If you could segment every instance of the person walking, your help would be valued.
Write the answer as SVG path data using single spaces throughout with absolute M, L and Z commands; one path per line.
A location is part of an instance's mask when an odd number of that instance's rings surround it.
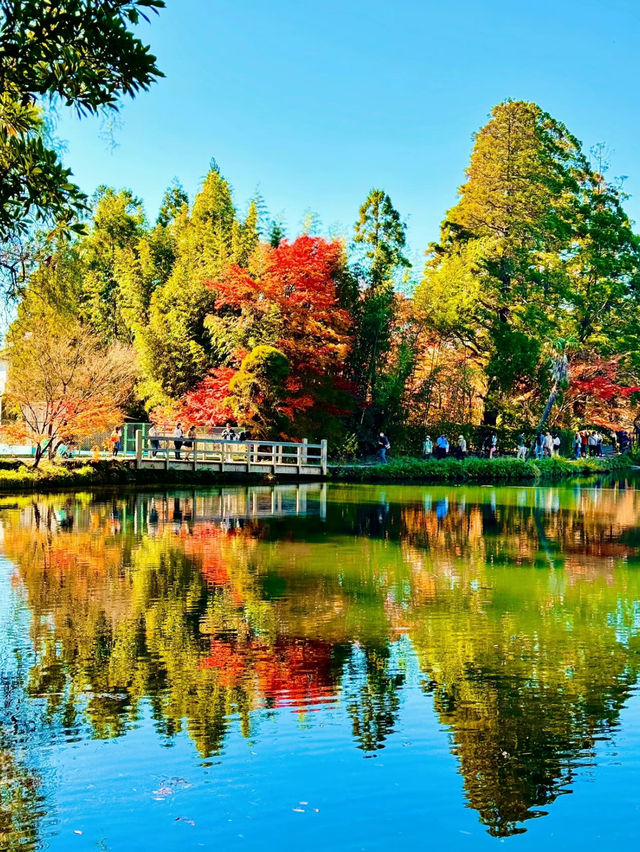
M 574 448 L 574 456 L 576 460 L 580 459 L 581 451 L 581 435 L 578 430 L 575 435 L 573 444 Z
M 536 457 L 539 460 L 543 458 L 544 454 L 545 439 L 543 433 L 539 432 L 536 437 L 535 449 Z
M 422 452 L 423 458 L 426 459 L 431 458 L 433 454 L 433 442 L 430 436 L 431 435 L 427 435 L 423 443 Z
M 553 432 L 553 456 L 558 457 L 560 453 L 561 440 L 557 432 Z
M 183 440 L 184 434 L 182 426 L 180 422 L 177 422 L 175 427 L 173 436 L 174 442 L 175 456 L 176 460 L 181 460 L 181 451 L 183 444 Z
M 118 454 L 122 449 L 122 429 L 119 427 L 115 427 L 110 437 L 110 441 L 112 445 L 112 456 L 116 458 Z
M 583 429 L 581 433 L 581 454 L 582 458 L 587 457 L 588 453 L 588 438 L 589 436 L 587 431 Z
M 493 459 L 497 452 L 497 435 L 494 433 L 492 433 L 490 439 L 489 459 Z
M 463 460 L 467 454 L 467 444 L 466 440 L 462 434 L 458 436 L 456 451 L 456 456 L 459 460 Z
M 389 441 L 387 437 L 383 431 L 381 431 L 378 438 L 377 443 L 378 457 L 381 463 L 386 463 L 387 459 L 387 453 L 391 446 Z
M 549 457 L 550 458 L 553 454 L 553 439 L 551 434 L 548 430 L 544 437 L 544 453 L 545 457 Z
M 589 433 L 588 438 L 588 453 L 590 457 L 595 456 L 596 446 L 595 433 Z
M 596 457 L 602 457 L 603 436 L 598 430 L 595 435 L 596 445 Z
M 156 457 L 159 450 L 160 445 L 159 440 L 159 431 L 157 426 L 155 423 L 151 423 L 148 434 L 150 440 L 151 450 L 152 457 Z
M 522 460 L 526 459 L 527 446 L 526 448 L 526 438 L 523 432 L 519 434 L 517 441 L 517 449 L 516 458 Z
M 446 458 L 448 454 L 449 450 L 449 444 L 448 440 L 444 434 L 440 435 L 436 442 L 436 458 L 441 459 Z
M 195 425 L 191 425 L 187 432 L 186 439 L 184 442 L 184 446 L 186 450 L 185 459 L 189 460 L 196 436 L 196 429 Z

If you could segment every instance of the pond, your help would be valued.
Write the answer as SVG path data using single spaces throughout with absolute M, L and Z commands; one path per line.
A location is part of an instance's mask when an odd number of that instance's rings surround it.
M 340 486 L 313 484 L 218 489 L 4 497 L 0 501 L 0 850 L 122 850 L 263 849 L 269 842 L 304 850 L 387 850 L 393 848 L 492 849 L 502 842 L 523 849 L 559 848 L 613 849 L 640 829 L 640 693 L 640 493 L 634 482 L 618 478 L 551 487 Z

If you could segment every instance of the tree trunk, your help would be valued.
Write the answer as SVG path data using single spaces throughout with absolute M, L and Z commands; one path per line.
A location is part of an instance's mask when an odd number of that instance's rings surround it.
M 37 443 L 32 468 L 33 470 L 37 469 L 42 457 L 43 453 L 43 448 L 41 443 Z
M 534 440 L 529 450 L 528 457 L 533 454 L 537 435 L 544 429 L 558 395 L 561 383 L 568 378 L 568 361 L 565 354 L 560 357 L 555 359 L 552 369 L 554 380 L 551 390 L 540 420 L 536 428 Z

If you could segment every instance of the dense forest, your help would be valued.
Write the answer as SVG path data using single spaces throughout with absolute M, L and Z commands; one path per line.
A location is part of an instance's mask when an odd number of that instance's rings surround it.
M 398 447 L 415 448 L 425 433 L 449 423 L 535 430 L 545 418 L 557 428 L 632 428 L 636 393 L 640 391 L 640 241 L 625 211 L 622 183 L 607 177 L 602 147 L 587 155 L 568 129 L 532 102 L 505 101 L 494 108 L 487 124 L 478 132 L 457 202 L 444 216 L 439 241 L 428 246 L 424 270 L 410 270 L 402 213 L 383 189 L 373 189 L 363 201 L 353 232 L 338 240 L 318 235 L 312 221 L 297 235 L 269 216 L 266 200 L 256 196 L 241 210 L 215 161 L 193 200 L 176 180 L 167 190 L 158 215 L 150 221 L 134 191 L 100 187 L 76 229 L 64 224 L 41 237 L 5 343 L 10 368 L 6 406 L 20 412 L 41 405 L 44 396 L 59 400 L 32 432 L 55 432 L 59 420 L 68 432 L 79 433 L 123 417 L 210 427 L 232 419 L 256 436 L 328 438 L 334 448 L 367 448 L 377 431 L 384 428 Z

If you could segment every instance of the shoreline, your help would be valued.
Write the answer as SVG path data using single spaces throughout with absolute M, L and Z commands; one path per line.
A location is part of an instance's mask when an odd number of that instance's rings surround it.
M 248 485 L 321 481 L 372 484 L 444 484 L 528 484 L 612 473 L 631 469 L 636 461 L 632 455 L 574 460 L 562 458 L 522 461 L 511 457 L 492 459 L 468 458 L 462 461 L 454 459 L 424 460 L 413 458 L 396 458 L 382 464 L 365 465 L 353 464 L 331 464 L 327 476 L 279 476 L 256 474 L 221 473 L 207 470 L 162 470 L 136 469 L 133 461 L 68 462 L 52 466 L 46 465 L 36 471 L 19 464 L 0 470 L 0 494 L 5 496 L 15 493 L 57 491 L 91 488 L 138 487 L 208 487 L 223 484 L 244 484 Z

